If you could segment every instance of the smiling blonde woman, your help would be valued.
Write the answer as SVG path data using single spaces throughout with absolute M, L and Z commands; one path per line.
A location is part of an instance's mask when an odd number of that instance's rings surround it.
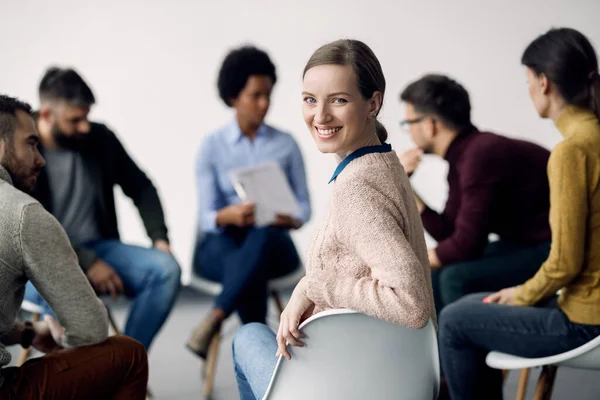
M 388 133 L 376 119 L 383 104 L 385 81 L 380 63 L 370 48 L 362 42 L 354 40 L 340 40 L 323 46 L 314 53 L 305 67 L 303 81 L 303 117 L 319 151 L 334 154 L 339 163 L 330 181 L 333 188 L 329 210 L 313 238 L 307 257 L 307 274 L 296 287 L 287 306 L 282 314 L 277 335 L 264 324 L 250 324 L 242 327 L 234 340 L 234 361 L 242 400 L 263 398 L 279 354 L 291 359 L 285 345 L 303 346 L 298 325 L 311 315 L 327 309 L 346 308 L 394 323 L 413 328 L 422 328 L 435 316 L 428 259 L 423 230 L 408 178 L 390 145 L 385 143 Z

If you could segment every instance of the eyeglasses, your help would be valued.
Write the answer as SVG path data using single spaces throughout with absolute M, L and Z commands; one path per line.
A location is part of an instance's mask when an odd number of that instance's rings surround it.
M 422 116 L 411 120 L 404 120 L 400 122 L 400 126 L 402 130 L 407 134 L 410 130 L 410 126 L 413 124 L 422 122 L 424 120 L 430 116 Z

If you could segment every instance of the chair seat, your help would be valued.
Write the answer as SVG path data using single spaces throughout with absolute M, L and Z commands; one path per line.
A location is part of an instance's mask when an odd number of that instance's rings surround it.
M 269 281 L 269 289 L 272 290 L 279 291 L 294 287 L 306 273 L 301 263 L 298 268 L 288 274 L 281 277 L 275 278 Z M 194 272 L 192 275 L 189 285 L 191 287 L 206 294 L 213 296 L 218 296 L 222 290 L 222 286 L 219 282 L 212 281 Z
M 199 291 L 212 296 L 218 296 L 222 290 L 222 286 L 220 283 L 212 281 L 193 273 L 190 281 L 189 286 Z
M 575 349 L 559 354 L 551 356 L 539 358 L 525 358 L 494 351 L 489 353 L 486 358 L 487 365 L 493 368 L 500 369 L 521 369 L 551 365 L 563 366 L 582 369 L 600 370 L 600 336 Z
M 40 306 L 32 302 L 24 299 L 21 305 L 21 309 L 27 312 L 32 313 L 42 314 L 44 309 Z
M 303 266 L 299 265 L 300 266 L 290 273 L 281 277 L 276 278 L 269 280 L 269 289 L 272 290 L 279 291 L 295 287 L 298 283 L 305 275 L 305 270 Z

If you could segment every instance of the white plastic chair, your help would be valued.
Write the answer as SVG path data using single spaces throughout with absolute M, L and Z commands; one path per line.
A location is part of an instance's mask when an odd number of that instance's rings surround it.
M 280 357 L 268 388 L 263 400 L 294 400 L 298 399 L 325 400 L 378 399 L 435 400 L 438 394 L 440 377 L 437 338 L 432 320 L 422 329 L 413 329 L 394 324 L 349 310 L 334 309 L 317 314 L 303 323 L 300 328 L 305 335 L 305 347 L 290 347 L 291 361 Z
M 276 304 L 279 314 L 283 311 L 284 306 L 279 293 L 284 290 L 294 288 L 295 286 L 305 274 L 305 269 L 301 263 L 296 269 L 287 275 L 270 280 L 268 284 L 269 288 L 269 292 Z M 203 385 L 203 394 L 205 398 L 211 398 L 216 368 L 216 364 L 218 357 L 218 351 L 222 334 L 220 332 L 216 334 L 211 343 L 206 361 L 203 365 L 202 373 Z M 208 280 L 193 272 L 189 286 L 203 293 L 213 296 L 217 296 L 221 293 L 222 287 L 220 283 Z
M 583 369 L 600 370 L 600 336 L 575 349 L 559 354 L 553 356 L 538 358 L 525 358 L 498 352 L 491 352 L 487 355 L 486 360 L 487 365 L 493 368 L 508 370 L 521 369 L 524 371 L 521 375 L 517 396 L 517 400 L 521 400 L 525 398 L 526 388 L 529 368 L 538 367 L 542 367 L 542 370 L 533 399 L 536 400 L 549 400 L 551 396 L 557 368 L 561 366 L 579 369 Z

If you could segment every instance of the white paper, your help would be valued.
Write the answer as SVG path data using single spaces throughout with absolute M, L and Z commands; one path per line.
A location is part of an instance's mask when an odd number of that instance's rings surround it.
M 277 214 L 292 216 L 297 215 L 300 210 L 299 206 L 287 179 L 278 162 L 269 162 L 255 166 L 232 170 L 229 175 L 232 183 L 238 195 L 242 201 L 250 201 L 255 203 L 255 225 L 260 227 L 271 225 L 275 220 Z

